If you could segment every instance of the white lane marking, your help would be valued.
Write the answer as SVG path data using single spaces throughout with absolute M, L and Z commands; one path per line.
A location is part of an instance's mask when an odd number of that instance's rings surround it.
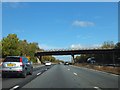
M 77 73 L 72 73 L 75 75 L 77 75 Z
M 14 90 L 18 88 L 20 86 L 18 85 L 16 86 L 15 86 L 9 90 Z
M 69 68 L 68 70 L 70 70 Z
M 114 76 L 120 76 L 115 74 L 114 74 L 110 74 Z
M 102 90 L 98 87 L 94 87 L 95 89 L 100 90 Z
M 37 76 L 41 74 L 41 72 L 40 72 L 36 74 L 38 75 Z

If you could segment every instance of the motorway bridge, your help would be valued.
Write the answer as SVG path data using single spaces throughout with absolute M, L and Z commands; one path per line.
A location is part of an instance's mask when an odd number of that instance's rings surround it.
M 120 90 L 119 85 L 119 75 L 108 73 L 100 71 L 87 68 L 83 67 L 78 67 L 73 65 L 55 64 L 50 65 L 52 66 L 47 66 L 39 64 L 35 64 L 33 67 L 33 74 L 31 75 L 29 75 L 25 78 L 19 78 L 15 75 L 9 76 L 6 78 L 1 78 L 1 73 L 0 75 L 1 81 L 0 83 L 2 90 L 14 90 L 35 89 L 47 89 L 45 88 L 55 89 L 55 90 L 59 88 L 59 89 L 63 89 L 63 88 L 67 89 L 83 90 Z M 120 53 L 120 50 L 114 49 L 91 49 L 85 50 L 87 49 L 84 49 L 80 50 L 61 50 L 43 51 L 37 51 L 35 55 L 40 58 L 43 56 L 48 55 L 72 55 L 74 58 L 74 55 L 79 54 L 107 54 L 111 53 L 113 55 L 117 53 Z M 117 67 L 113 68 L 108 68 L 112 71 L 116 70 Z
M 75 62 L 74 55 L 81 54 L 104 54 L 102 55 L 106 54 L 110 54 L 113 55 L 113 62 L 115 58 L 115 54 L 116 54 L 120 53 L 120 49 L 78 49 L 74 50 L 76 49 L 72 50 L 74 49 L 70 50 L 62 49 L 63 50 L 59 49 L 58 50 L 56 49 L 53 50 L 43 51 L 38 51 L 35 53 L 35 57 L 36 55 L 40 60 L 41 61 L 42 56 L 51 55 L 71 55 L 73 59 L 73 62 Z

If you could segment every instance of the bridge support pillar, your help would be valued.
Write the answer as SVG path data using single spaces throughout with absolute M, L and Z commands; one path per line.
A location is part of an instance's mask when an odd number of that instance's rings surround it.
M 40 64 L 41 64 L 41 62 L 39 58 L 40 57 L 35 58 L 37 59 L 37 63 Z
M 40 60 L 42 63 L 42 56 L 40 54 Z
M 41 64 L 42 62 L 42 56 L 41 55 L 36 57 L 37 63 Z
M 72 63 L 76 63 L 75 62 L 74 54 L 70 56 L 72 56 Z

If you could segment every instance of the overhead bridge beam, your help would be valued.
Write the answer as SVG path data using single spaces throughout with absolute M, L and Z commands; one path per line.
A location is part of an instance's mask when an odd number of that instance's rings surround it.
M 94 50 L 91 49 L 89 50 L 76 50 L 62 51 L 44 51 L 35 53 L 35 56 L 39 56 L 52 55 L 70 55 L 83 54 L 103 54 L 116 53 L 120 53 L 120 49 L 92 49 Z
M 74 64 L 75 62 L 74 55 L 79 54 L 104 54 L 102 55 L 107 54 L 112 54 L 113 56 L 113 62 L 115 58 L 115 54 L 116 54 L 120 53 L 120 49 L 91 49 L 89 50 L 70 50 L 66 51 L 68 50 L 64 51 L 66 50 L 62 51 L 57 51 L 59 50 L 55 51 L 43 51 L 35 53 L 35 57 L 36 55 L 40 60 L 41 61 L 42 60 L 42 56 L 51 55 L 71 55 L 72 56 L 72 60 Z

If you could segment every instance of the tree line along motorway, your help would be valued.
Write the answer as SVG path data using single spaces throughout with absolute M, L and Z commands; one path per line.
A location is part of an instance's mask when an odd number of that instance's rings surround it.
M 120 89 L 118 83 L 119 85 L 119 75 L 116 75 L 108 73 L 97 71 L 85 68 L 73 66 L 71 65 L 55 64 L 57 65 L 45 66 L 43 66 L 36 69 L 34 69 L 33 75 L 30 75 L 25 78 L 12 77 L 4 78 L 2 80 L 2 86 L 3 90 L 5 88 L 13 90 L 17 88 L 21 89 L 28 88 L 78 88 L 83 90 L 84 87 L 84 89 L 99 90 L 118 90 Z

